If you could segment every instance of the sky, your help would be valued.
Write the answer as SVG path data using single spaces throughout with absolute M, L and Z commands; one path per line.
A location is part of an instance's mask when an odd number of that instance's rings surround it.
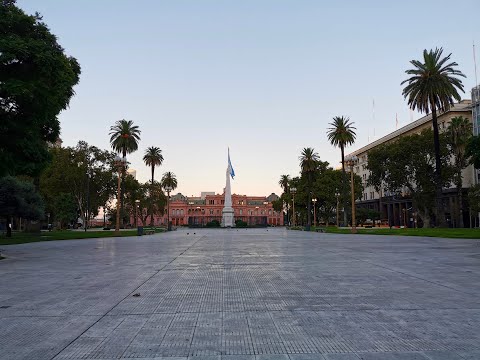
M 357 141 L 347 152 L 357 149 L 395 130 L 398 117 L 399 128 L 422 115 L 410 112 L 402 94 L 401 82 L 407 78 L 405 73 L 413 59 L 421 59 L 423 50 L 442 46 L 466 76 L 464 98 L 470 98 L 470 90 L 475 84 L 473 46 L 474 41 L 479 62 L 480 30 L 478 23 L 479 0 L 328 1 L 309 0 L 17 0 L 17 4 L 28 13 L 39 12 L 68 55 L 77 58 L 82 68 L 82 74 L 69 108 L 59 115 L 64 146 L 74 146 L 80 139 L 103 149 L 109 149 L 109 128 L 119 119 L 133 120 L 142 132 L 138 151 L 127 157 L 141 182 L 150 179 L 150 169 L 143 164 L 142 157 L 147 147 L 156 146 L 162 149 L 164 162 L 156 171 L 157 180 L 166 170 L 175 173 L 178 180 L 178 191 L 187 196 L 198 196 L 202 190 L 223 193 L 228 146 L 236 176 L 232 184 L 232 193 L 263 196 L 281 192 L 278 182 L 282 174 L 299 175 L 299 157 L 303 148 L 312 146 L 323 161 L 328 161 L 333 168 L 340 164 L 340 151 L 328 143 L 327 132 L 333 116 L 348 116 L 357 128 Z

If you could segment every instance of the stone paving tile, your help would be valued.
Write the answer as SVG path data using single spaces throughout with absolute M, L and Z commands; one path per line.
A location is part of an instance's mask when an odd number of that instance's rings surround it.
M 6 247 L 7 260 L 0 261 L 0 359 L 67 359 L 258 360 L 439 359 L 480 359 L 480 252 L 475 242 L 470 240 L 315 234 L 277 229 L 196 230 L 194 237 L 185 230 L 147 237 L 122 238 L 36 243 Z

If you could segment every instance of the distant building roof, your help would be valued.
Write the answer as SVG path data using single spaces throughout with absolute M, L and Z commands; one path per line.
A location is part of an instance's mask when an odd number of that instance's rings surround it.
M 428 114 L 410 123 L 391 133 L 386 135 L 379 139 L 374 141 L 363 147 L 350 153 L 352 155 L 356 155 L 361 154 L 381 144 L 396 138 L 420 126 L 432 121 L 432 115 Z M 472 101 L 467 99 L 455 104 L 447 111 L 443 113 L 439 113 L 437 116 L 439 117 L 450 112 L 466 112 L 471 113 Z

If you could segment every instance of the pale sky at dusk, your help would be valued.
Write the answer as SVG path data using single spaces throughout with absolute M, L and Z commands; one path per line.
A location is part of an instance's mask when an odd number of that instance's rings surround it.
M 479 62 L 480 30 L 478 23 L 480 7 L 478 0 L 335 1 L 279 0 L 80 0 L 17 0 L 18 5 L 28 13 L 39 12 L 68 54 L 77 58 L 82 68 L 81 79 L 69 108 L 60 115 L 64 145 L 71 146 L 82 140 L 102 148 L 109 148 L 109 128 L 118 119 L 131 119 L 142 129 L 140 150 L 128 157 L 140 181 L 147 181 L 151 172 L 142 162 L 143 153 L 149 145 L 162 148 L 165 161 L 156 171 L 158 180 L 165 171 L 173 171 L 178 177 L 178 191 L 190 197 L 206 190 L 221 193 L 224 186 L 228 145 L 236 174 L 231 193 L 254 195 L 280 194 L 279 179 L 282 174 L 298 175 L 298 158 L 303 147 L 313 147 L 323 160 L 336 167 L 340 160 L 340 151 L 329 144 L 326 135 L 328 124 L 337 115 L 349 116 L 357 128 L 357 142 L 349 151 L 365 145 L 372 140 L 395 130 L 396 112 L 401 126 L 410 122 L 409 110 L 401 94 L 401 83 L 412 59 L 420 59 L 424 48 L 444 47 L 444 54 L 453 53 L 452 58 L 466 76 L 464 98 L 470 98 L 470 90 L 475 84 L 472 42 L 476 43 Z M 373 98 L 375 102 L 375 117 L 372 112 Z

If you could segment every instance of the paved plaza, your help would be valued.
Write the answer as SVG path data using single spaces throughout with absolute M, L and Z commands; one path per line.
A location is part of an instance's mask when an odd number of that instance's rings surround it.
M 181 229 L 170 233 L 139 237 L 45 242 L 2 247 L 8 258 L 0 262 L 0 359 L 10 360 L 21 359 L 92 359 L 239 360 L 428 360 L 480 359 L 480 245 L 472 240 L 382 236 L 360 236 L 308 233 L 275 228 L 263 229 L 197 230 Z

